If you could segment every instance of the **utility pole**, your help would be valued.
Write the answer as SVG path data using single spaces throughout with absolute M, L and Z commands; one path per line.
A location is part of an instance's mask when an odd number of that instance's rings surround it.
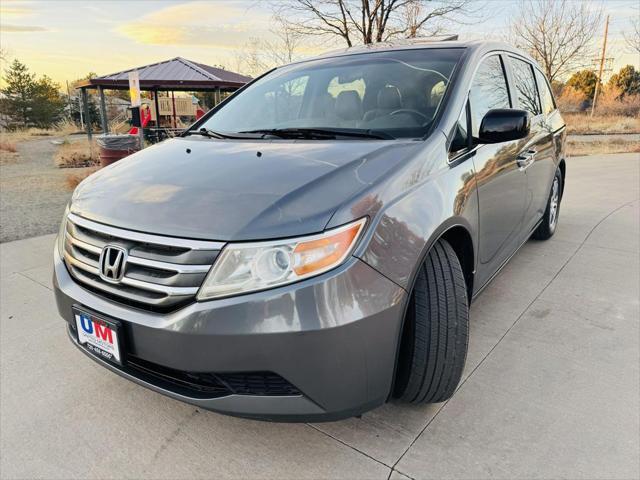
M 606 49 L 608 32 L 609 19 L 609 15 L 607 15 L 605 23 L 604 37 L 603 44 L 602 52 L 600 61 L 599 72 L 595 88 L 593 101 L 592 104 L 591 117 L 593 117 L 595 110 L 598 95 L 599 91 L 599 86 L 602 80 L 603 71 L 606 53 Z
M 71 96 L 70 92 L 69 83 L 67 79 L 66 83 L 67 95 L 68 95 L 67 100 L 68 98 L 69 115 L 68 115 L 72 122 L 73 120 L 73 108 Z
M 84 129 L 83 112 L 84 110 L 82 102 L 82 95 L 78 95 L 78 104 L 80 116 L 81 130 L 85 130 Z

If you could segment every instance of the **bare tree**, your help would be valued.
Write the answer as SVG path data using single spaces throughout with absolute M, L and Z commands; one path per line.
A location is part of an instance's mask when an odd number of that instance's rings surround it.
M 402 16 L 401 21 L 396 29 L 389 32 L 388 37 L 401 36 L 408 38 L 415 38 L 423 35 L 438 35 L 444 33 L 447 27 L 451 22 L 441 16 L 433 17 L 426 19 L 424 6 L 422 2 L 408 2 L 401 8 Z
M 302 36 L 291 28 L 288 22 L 276 14 L 272 18 L 271 38 L 264 38 L 252 37 L 236 52 L 236 71 L 240 71 L 253 76 L 258 75 L 277 66 L 293 62 L 299 58 L 299 51 L 303 42 Z
M 250 37 L 236 52 L 236 71 L 248 75 L 255 77 L 264 71 L 271 68 L 264 63 L 261 47 L 262 45 L 262 39 L 255 37 Z
M 631 32 L 624 32 L 624 38 L 629 48 L 636 52 L 636 53 L 640 53 L 640 18 L 636 16 L 635 20 L 631 21 Z
M 433 31 L 435 23 L 463 21 L 478 9 L 478 3 L 471 0 L 275 0 L 278 5 L 280 14 L 287 22 L 293 31 L 303 36 L 327 36 L 339 38 L 349 46 L 356 44 L 369 44 L 385 41 L 399 37 L 415 37 L 429 30 Z
M 568 0 L 522 0 L 518 14 L 511 26 L 512 41 L 519 47 L 529 52 L 541 65 L 550 81 L 559 79 L 571 72 L 588 64 L 593 56 L 594 46 L 592 42 L 600 24 L 600 12 L 587 2 L 575 2 Z
M 287 64 L 294 61 L 299 57 L 298 52 L 302 43 L 302 38 L 300 34 L 292 29 L 287 21 L 278 15 L 274 15 L 273 20 L 275 26 L 271 29 L 272 39 L 252 37 L 243 45 L 236 55 L 236 63 L 237 71 L 241 71 L 250 75 L 255 76 L 277 66 Z
M 285 18 L 280 15 L 276 14 L 273 18 L 275 25 L 271 30 L 277 41 L 267 41 L 267 50 L 273 61 L 278 65 L 290 63 L 297 59 L 299 50 L 303 40 L 301 34 L 291 28 L 290 24 Z

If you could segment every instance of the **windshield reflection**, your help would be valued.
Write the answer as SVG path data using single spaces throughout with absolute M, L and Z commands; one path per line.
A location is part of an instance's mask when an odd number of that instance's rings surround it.
M 314 60 L 281 68 L 263 77 L 225 103 L 197 128 L 222 133 L 258 132 L 282 136 L 294 131 L 295 135 L 307 135 L 309 139 L 329 138 L 324 130 L 328 130 L 332 139 L 357 138 L 365 135 L 378 139 L 422 137 L 426 134 L 440 108 L 461 50 L 452 48 L 442 49 L 417 49 L 369 53 Z M 314 130 L 314 136 L 303 130 Z M 341 136 L 340 129 L 347 134 Z

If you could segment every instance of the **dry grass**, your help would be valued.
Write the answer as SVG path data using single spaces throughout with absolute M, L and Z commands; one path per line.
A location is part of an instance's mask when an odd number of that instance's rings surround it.
M 72 122 L 66 120 L 61 122 L 52 129 L 48 129 L 32 128 L 8 131 L 2 131 L 1 133 L 3 141 L 15 143 L 43 137 L 58 136 L 66 136 L 75 133 L 79 131 L 78 127 Z
M 67 188 L 70 190 L 74 190 L 79 184 L 82 181 L 90 175 L 96 172 L 100 168 L 96 167 L 85 169 L 81 172 L 70 173 L 67 175 L 65 180 Z
M 598 115 L 592 117 L 587 113 L 567 113 L 562 115 L 566 122 L 569 134 L 603 134 L 626 133 L 640 133 L 640 117 L 636 116 L 606 115 L 608 116 Z
M 587 141 L 577 141 L 569 138 L 567 142 L 567 154 L 570 156 L 581 156 L 599 154 L 626 153 L 640 153 L 640 144 L 636 141 L 615 138 L 607 140 Z
M 0 151 L 0 166 L 8 165 L 16 163 L 20 157 L 18 153 L 15 153 Z
M 18 160 L 19 156 L 17 152 L 16 144 L 5 140 L 3 135 L 0 141 L 0 165 L 6 165 L 14 163 Z
M 34 128 L 28 128 L 30 129 L 25 129 L 2 132 L 2 136 L 9 141 L 16 143 L 40 137 L 53 136 L 53 131 Z
M 14 143 L 2 140 L 1 142 L 0 140 L 0 151 L 4 152 L 15 153 L 17 152 L 16 144 Z
M 99 162 L 98 148 L 95 142 L 91 143 L 87 140 L 81 140 L 72 142 L 64 142 L 55 154 L 54 159 L 55 164 L 60 168 L 67 168 L 88 167 L 97 165 Z
M 596 108 L 596 114 L 601 115 L 637 116 L 640 115 L 640 94 L 623 95 L 622 91 L 616 88 L 607 85 L 604 89 L 599 97 Z
M 75 123 L 69 120 L 64 120 L 58 123 L 54 131 L 56 134 L 63 135 L 68 135 L 81 132 L 81 131 Z
M 584 93 L 574 88 L 565 86 L 562 90 L 561 94 L 556 96 L 556 101 L 559 109 L 563 112 L 569 113 L 572 112 L 580 112 L 584 108 L 587 103 L 587 98 Z

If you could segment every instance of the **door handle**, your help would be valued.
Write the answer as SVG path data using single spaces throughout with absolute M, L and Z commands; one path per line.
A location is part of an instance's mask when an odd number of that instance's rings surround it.
M 527 168 L 535 161 L 535 157 L 538 152 L 534 149 L 529 149 L 523 152 L 522 152 L 516 157 L 516 161 L 518 166 L 521 170 L 525 170 Z

